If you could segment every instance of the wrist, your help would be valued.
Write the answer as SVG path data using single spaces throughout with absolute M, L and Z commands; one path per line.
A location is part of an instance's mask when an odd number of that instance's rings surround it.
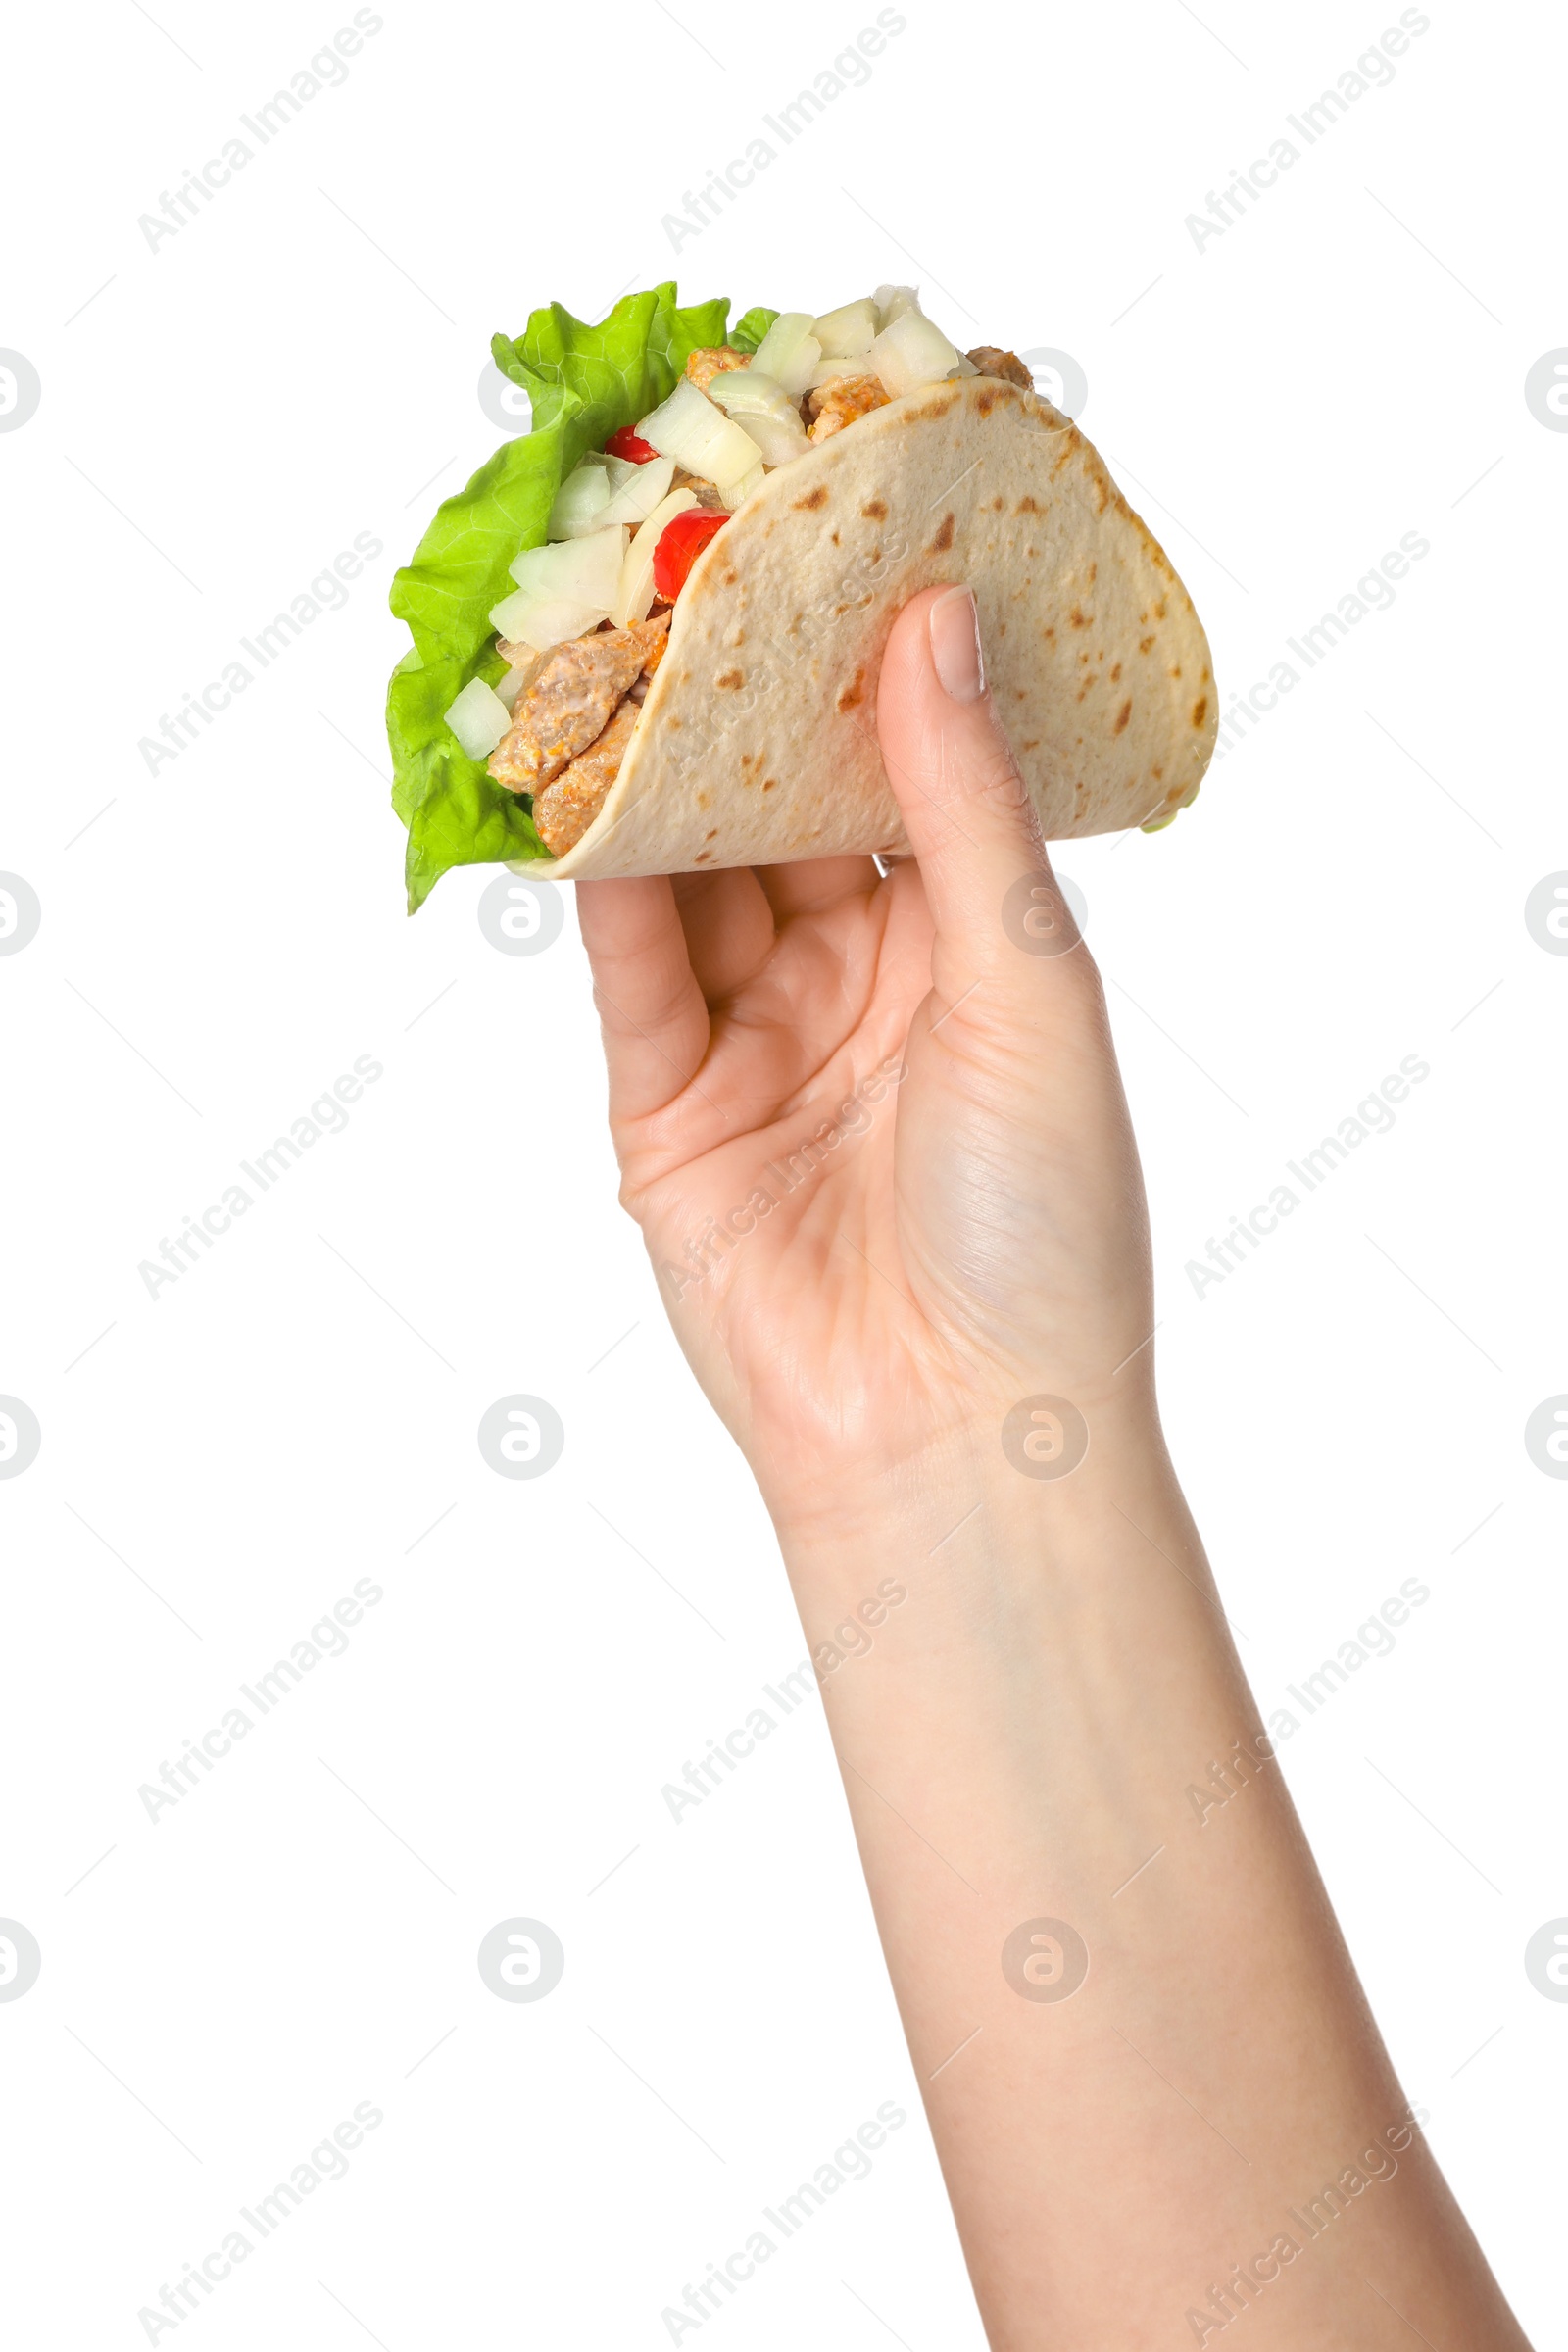
M 789 1577 L 808 1629 L 815 1614 L 857 1605 L 889 1572 L 936 1582 L 955 1609 L 963 1607 L 968 1579 L 955 1571 L 981 1546 L 990 1575 L 1032 1591 L 1045 1579 L 1069 1581 L 1103 1562 L 1107 1545 L 1198 1549 L 1151 1396 L 1096 1401 L 1091 1418 L 1058 1409 L 1061 1400 L 1027 1399 L 1007 1416 L 978 1417 L 936 1434 L 908 1452 L 795 1493 L 767 1496 Z

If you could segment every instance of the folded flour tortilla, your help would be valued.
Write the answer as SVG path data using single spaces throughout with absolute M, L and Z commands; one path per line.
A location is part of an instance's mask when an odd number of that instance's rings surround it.
M 906 847 L 876 742 L 875 700 L 882 652 L 898 611 L 924 586 L 967 581 L 977 594 L 991 690 L 1048 839 L 1165 822 L 1195 797 L 1216 739 L 1217 699 L 1203 628 L 1171 565 L 1074 424 L 1030 389 L 1022 362 L 988 345 L 962 358 L 920 311 L 915 289 L 891 287 L 817 319 L 757 308 L 731 323 L 723 297 L 685 306 L 667 282 L 622 299 L 595 325 L 553 304 L 491 347 L 496 366 L 527 400 L 528 424 L 444 503 L 392 586 L 391 607 L 413 637 L 387 691 L 394 806 L 406 826 L 410 910 L 451 867 L 483 862 L 560 878 L 691 871 Z M 658 545 L 651 577 L 640 567 L 645 535 L 595 519 L 628 498 Z M 661 449 L 664 472 L 645 496 L 628 485 Z
M 875 696 L 882 652 L 897 612 L 922 587 L 966 581 L 976 593 L 989 685 L 1048 840 L 1162 823 L 1194 799 L 1214 746 L 1218 711 L 1209 648 L 1191 599 L 1162 549 L 1122 498 L 1098 453 L 1071 421 L 1041 398 L 992 376 L 971 376 L 907 394 L 769 475 L 699 559 L 675 607 L 668 650 L 653 680 L 617 777 L 596 820 L 564 857 L 519 862 L 514 870 L 564 879 L 677 872 L 908 848 L 876 745 Z

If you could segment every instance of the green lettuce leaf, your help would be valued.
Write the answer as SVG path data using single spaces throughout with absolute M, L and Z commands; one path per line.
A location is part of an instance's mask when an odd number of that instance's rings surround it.
M 775 310 L 755 306 L 730 329 L 727 339 L 731 346 L 754 354 L 780 314 Z
M 513 586 L 508 567 L 521 550 L 542 544 L 556 490 L 583 455 L 667 398 L 692 349 L 725 341 L 727 297 L 680 308 L 672 280 L 620 299 L 603 321 L 590 326 L 556 303 L 532 314 L 520 338 L 494 337 L 496 367 L 528 393 L 532 429 L 498 449 L 462 491 L 443 502 L 411 561 L 394 578 L 389 603 L 414 639 L 388 684 L 387 725 L 394 771 L 393 807 L 408 828 L 406 873 L 410 912 L 416 910 L 442 873 L 459 864 L 538 858 L 547 855 L 523 801 L 492 780 L 483 763 L 466 757 L 445 724 L 444 712 L 471 677 L 495 684 L 506 667 L 495 651 L 488 612 Z M 777 315 L 755 309 L 739 324 L 745 330 Z

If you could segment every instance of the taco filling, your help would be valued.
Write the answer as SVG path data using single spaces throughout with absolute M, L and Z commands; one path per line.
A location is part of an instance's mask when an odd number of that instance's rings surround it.
M 729 344 L 693 348 L 669 396 L 583 457 L 562 482 L 551 507 L 544 544 L 527 547 L 509 565 L 515 587 L 488 614 L 506 673 L 492 685 L 472 678 L 444 713 L 461 750 L 521 803 L 548 853 L 563 858 L 594 823 L 621 767 L 649 686 L 667 647 L 671 615 L 699 556 L 766 477 L 903 395 L 954 378 L 985 374 L 1030 389 L 1029 371 L 1013 354 L 985 345 L 964 356 L 921 311 L 915 289 L 888 286 L 820 317 L 782 313 L 750 351 Z

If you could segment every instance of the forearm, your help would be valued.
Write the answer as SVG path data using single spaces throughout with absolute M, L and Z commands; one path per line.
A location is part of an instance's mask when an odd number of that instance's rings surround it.
M 825 1515 L 783 1541 L 807 1634 L 825 1666 L 823 1693 L 890 1969 L 991 2341 L 1013 2352 L 1067 2340 L 1107 2349 L 1217 2341 L 1226 2313 L 1249 2312 L 1253 2346 L 1394 2345 L 1415 2326 L 1477 2351 L 1523 2344 L 1417 2132 L 1365 2007 L 1247 1687 L 1190 1518 L 1158 1443 L 1129 1418 L 1070 1479 L 1020 1477 L 994 1442 L 956 1451 L 912 1501 L 832 1532 Z M 876 1590 L 891 1583 L 907 1595 L 889 1607 Z

